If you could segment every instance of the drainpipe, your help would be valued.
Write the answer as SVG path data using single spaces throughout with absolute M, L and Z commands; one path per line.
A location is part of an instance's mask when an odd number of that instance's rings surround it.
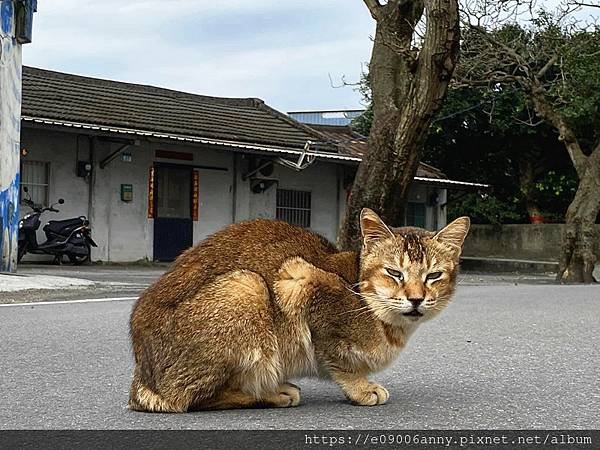
M 90 135 L 88 137 L 88 161 L 92 168 L 87 178 L 88 184 L 88 218 L 92 227 L 94 223 L 92 220 L 94 215 L 94 206 L 93 202 L 94 192 L 94 188 L 96 180 L 96 171 L 94 165 L 95 161 L 96 139 L 94 136 Z
M 233 154 L 233 165 L 232 196 L 232 223 L 236 223 L 237 212 L 236 214 L 237 202 L 237 198 L 238 184 L 237 180 L 238 174 L 238 154 Z

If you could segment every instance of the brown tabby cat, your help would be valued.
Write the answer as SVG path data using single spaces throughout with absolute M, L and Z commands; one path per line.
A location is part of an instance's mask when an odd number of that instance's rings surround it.
M 296 377 L 316 375 L 336 381 L 350 401 L 358 405 L 378 405 L 388 401 L 388 390 L 366 379 L 368 375 L 384 368 L 394 360 L 417 325 L 439 313 L 448 303 L 454 291 L 460 253 L 469 225 L 468 217 L 459 218 L 436 234 L 417 228 L 389 229 L 373 211 L 366 209 L 360 214 L 363 245 L 360 254 L 338 251 L 321 236 L 280 221 L 257 220 L 231 225 L 185 252 L 163 276 L 140 297 L 131 315 L 131 334 L 136 365 L 128 405 L 135 410 L 157 412 L 183 412 L 194 409 L 216 409 L 267 406 L 287 407 L 299 405 L 300 389 L 286 380 Z

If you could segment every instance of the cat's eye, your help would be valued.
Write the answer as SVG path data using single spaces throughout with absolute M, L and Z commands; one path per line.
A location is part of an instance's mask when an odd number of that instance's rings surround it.
M 394 269 L 388 268 L 386 268 L 387 273 L 391 276 L 397 278 L 401 280 L 403 279 L 403 275 L 402 272 Z
M 442 275 L 442 272 L 432 272 L 427 275 L 426 278 L 427 281 L 431 281 L 439 279 Z

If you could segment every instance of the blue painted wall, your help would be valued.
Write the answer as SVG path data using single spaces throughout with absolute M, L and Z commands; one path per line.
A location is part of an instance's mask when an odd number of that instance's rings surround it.
M 0 228 L 2 232 L 0 235 L 0 248 L 2 249 L 3 257 L 0 266 L 0 271 L 12 271 L 16 268 L 14 264 L 14 256 L 17 252 L 17 241 L 15 237 L 18 229 L 19 213 L 18 203 L 19 193 L 19 175 L 18 173 L 8 189 L 0 191 Z
M 14 14 L 14 6 L 12 0 L 2 0 L 0 7 L 0 24 L 2 32 L 4 36 L 10 35 L 12 32 L 12 25 Z

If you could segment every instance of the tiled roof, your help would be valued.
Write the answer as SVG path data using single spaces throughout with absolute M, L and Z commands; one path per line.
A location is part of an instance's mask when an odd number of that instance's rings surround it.
M 333 143 L 340 146 L 340 153 L 346 154 L 351 156 L 362 157 L 367 147 L 367 138 L 364 136 L 354 131 L 350 126 L 328 125 L 323 125 L 309 124 L 310 127 L 318 131 L 326 137 L 328 142 Z
M 311 150 L 336 160 L 348 160 L 357 163 L 366 149 L 366 138 L 352 130 L 349 126 L 309 125 L 298 122 L 266 105 L 262 100 L 254 98 L 224 98 L 199 95 L 150 86 L 101 79 L 63 73 L 24 66 L 23 71 L 22 115 L 26 120 L 41 119 L 45 123 L 73 123 L 160 133 L 181 137 L 213 139 L 239 143 L 240 149 L 245 144 L 263 146 L 273 146 L 278 151 L 289 147 L 291 152 L 300 151 L 308 141 L 312 141 Z M 416 177 L 447 178 L 439 170 L 421 163 Z
M 362 157 L 367 148 L 367 138 L 356 132 L 349 126 L 321 125 L 310 125 L 310 127 L 316 130 L 325 136 L 330 143 L 338 146 L 340 154 L 344 154 L 357 157 Z M 447 179 L 446 175 L 438 169 L 425 163 L 420 163 L 416 176 L 428 178 Z
M 191 136 L 227 140 L 255 144 L 300 148 L 304 147 L 306 141 L 320 142 L 325 139 L 321 134 L 306 126 L 269 107 L 261 100 L 254 98 L 222 98 L 199 95 L 143 85 L 106 80 L 28 67 L 23 67 L 23 88 L 22 115 L 26 117 L 48 119 Z M 334 147 L 320 147 L 321 151 L 337 151 Z

